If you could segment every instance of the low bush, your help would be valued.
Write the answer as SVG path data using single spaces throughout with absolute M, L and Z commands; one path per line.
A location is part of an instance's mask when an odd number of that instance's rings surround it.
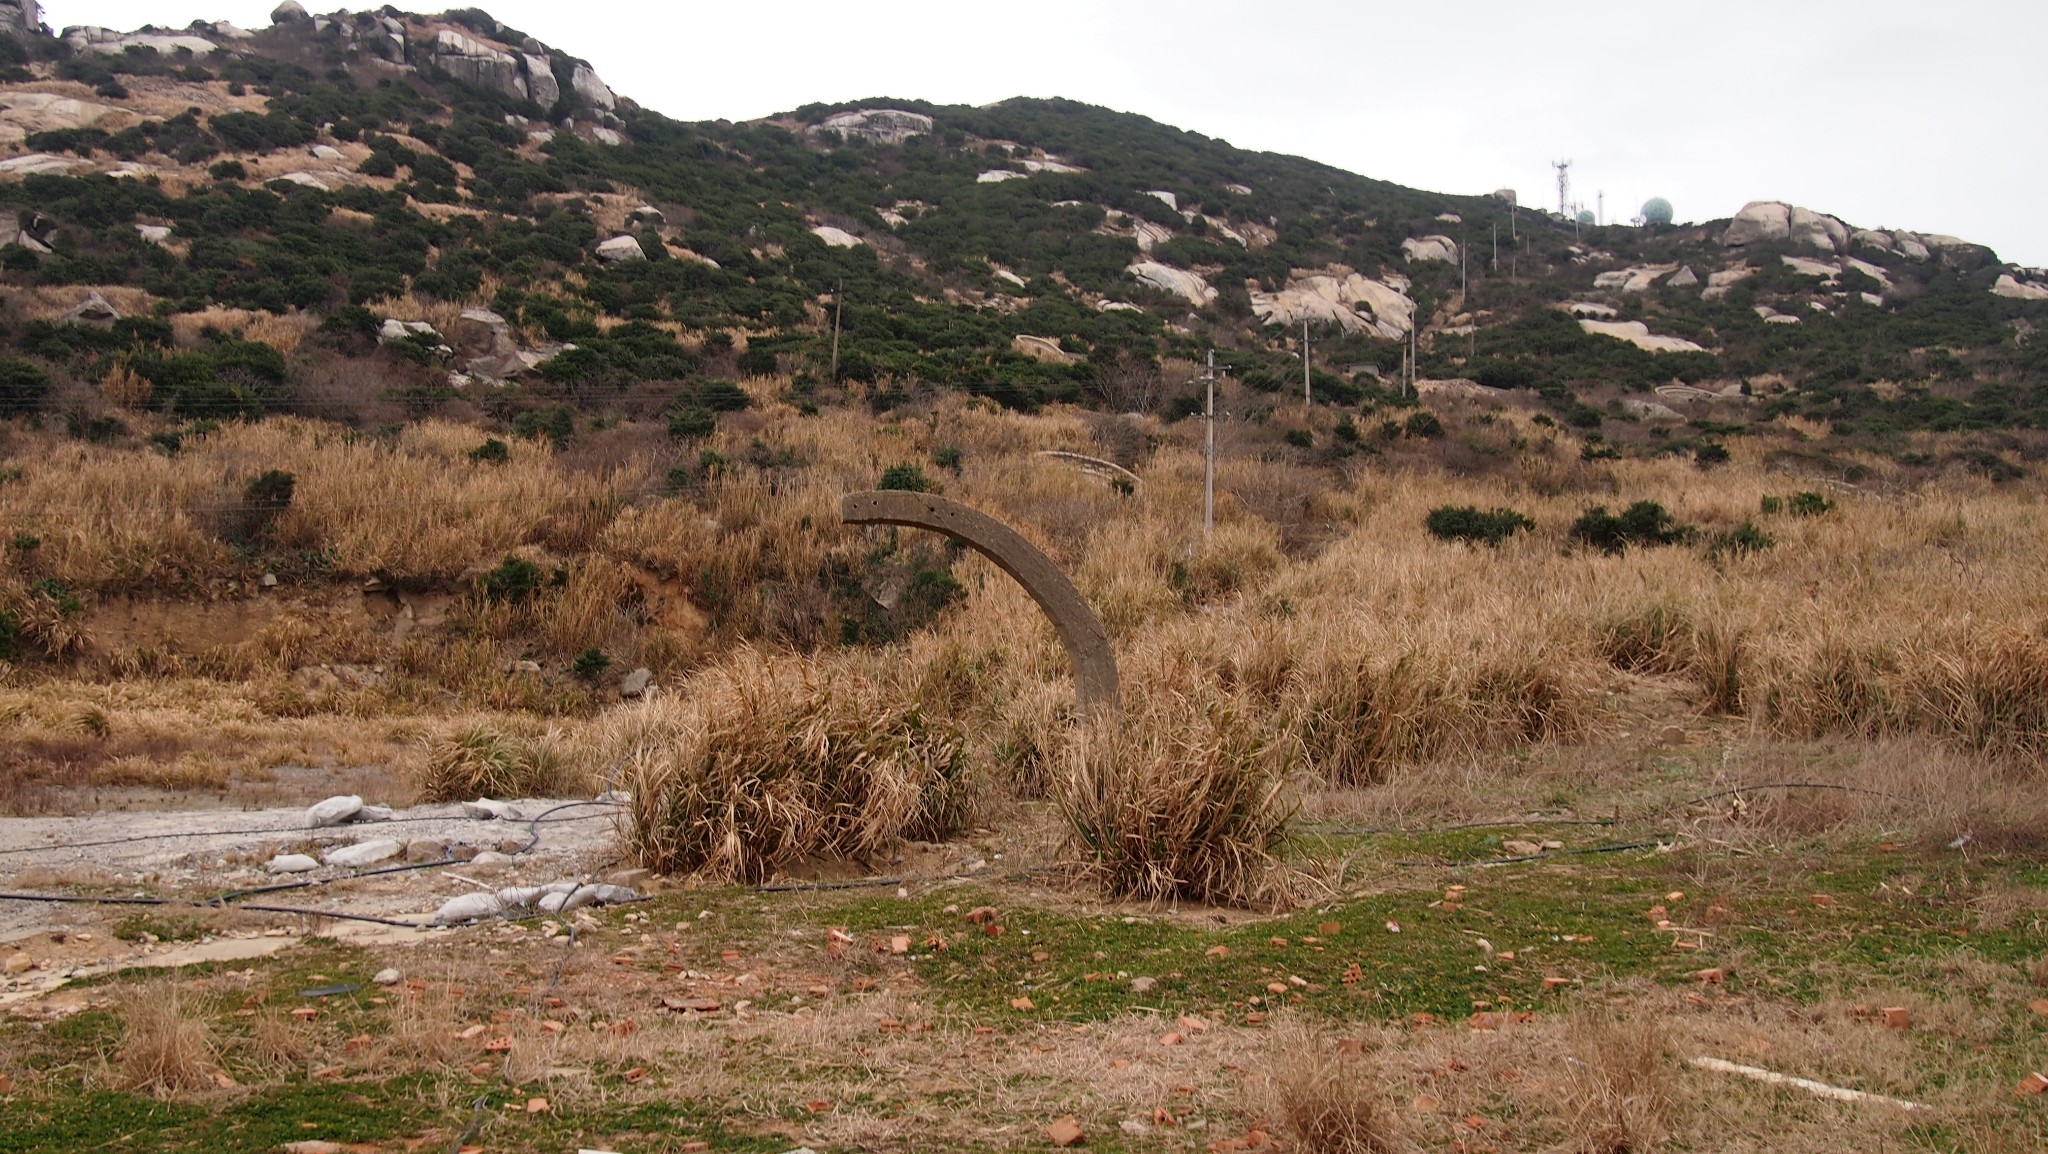
M 1495 546 L 1517 533 L 1531 531 L 1535 528 L 1535 522 L 1517 511 L 1506 508 L 1482 510 L 1472 506 L 1441 506 L 1431 510 L 1425 521 L 1426 530 L 1439 540 L 1478 543 Z
M 927 476 L 921 468 L 914 464 L 902 464 L 889 467 L 885 470 L 876 486 L 880 490 L 893 490 L 923 493 L 936 493 L 942 491 L 942 486 Z
M 1605 506 L 1595 506 L 1584 513 L 1570 526 L 1569 535 L 1572 540 L 1611 554 L 1619 553 L 1628 548 L 1688 543 L 1697 535 L 1695 529 L 1677 523 L 1671 513 L 1660 504 L 1652 501 L 1637 501 L 1618 515 L 1610 513 Z

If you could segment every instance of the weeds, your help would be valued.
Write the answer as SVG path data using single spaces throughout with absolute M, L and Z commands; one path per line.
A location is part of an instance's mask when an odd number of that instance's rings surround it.
M 444 802 L 480 798 L 558 797 L 583 784 L 568 756 L 561 732 L 552 730 L 538 739 L 517 739 L 487 725 L 474 725 L 454 735 L 431 743 L 418 783 L 423 801 Z
M 1472 506 L 1440 506 L 1431 510 L 1425 522 L 1425 527 L 1431 535 L 1441 540 L 1475 543 L 1497 546 L 1515 534 L 1534 530 L 1535 522 L 1512 509 L 1500 508 L 1484 511 Z
M 176 985 L 167 983 L 160 986 L 139 988 L 126 1000 L 122 1010 L 123 1031 L 113 1062 L 122 1086 L 164 1098 L 211 1088 L 214 1084 L 216 1052 L 210 1028 L 204 1017 L 188 1013 L 183 994 Z
M 1561 1104 L 1572 1149 L 1576 1154 L 1645 1154 L 1662 1144 L 1674 1106 L 1668 1045 L 1652 1020 L 1581 1020 L 1573 1041 L 1572 1052 L 1566 1059 L 1567 1074 Z

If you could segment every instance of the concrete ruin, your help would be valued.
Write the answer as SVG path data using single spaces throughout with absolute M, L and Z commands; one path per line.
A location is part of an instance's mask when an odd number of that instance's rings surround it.
M 1119 677 L 1115 655 L 1101 621 L 1069 579 L 1049 557 L 1007 525 L 960 503 L 938 495 L 905 491 L 872 491 L 846 494 L 841 500 L 841 518 L 845 524 L 889 524 L 925 529 L 944 534 L 984 554 L 1019 583 L 1047 615 L 1070 657 L 1080 704 L 1086 712 L 1116 708 L 1119 692 Z

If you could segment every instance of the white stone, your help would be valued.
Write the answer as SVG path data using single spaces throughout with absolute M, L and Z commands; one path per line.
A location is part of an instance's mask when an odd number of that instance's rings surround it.
M 1848 248 L 1849 230 L 1839 219 L 1796 206 L 1790 206 L 1788 223 L 1789 237 L 1794 243 L 1803 244 L 1824 252 L 1835 252 Z
M 1403 240 L 1402 247 L 1404 254 L 1410 262 L 1429 261 L 1439 261 L 1455 264 L 1459 263 L 1459 250 L 1455 241 L 1448 237 L 1437 234 Z
M 596 246 L 596 254 L 599 259 L 611 262 L 646 260 L 646 253 L 637 237 L 629 235 L 619 235 L 602 242 Z
M 1720 241 L 1726 247 L 1739 247 L 1753 242 L 1786 239 L 1790 233 L 1790 207 L 1782 202 L 1767 201 L 1747 203 L 1735 216 Z
M 2008 272 L 1999 276 L 1990 291 L 1996 295 L 2013 299 L 2033 301 L 2048 300 L 2048 286 L 2020 281 Z
M 403 851 L 403 845 L 396 840 L 386 838 L 366 841 L 332 849 L 323 854 L 322 861 L 329 866 L 355 868 L 374 864 L 399 856 Z
M 501 869 L 513 866 L 517 860 L 514 856 L 497 851 L 484 851 L 475 855 L 468 864 L 473 869 Z
M 523 816 L 518 809 L 506 802 L 490 799 L 479 799 L 461 804 L 464 816 L 478 820 L 496 820 L 515 821 L 520 820 Z
M 1005 169 L 993 169 L 979 173 L 977 177 L 977 183 L 988 184 L 1005 182 L 1011 180 L 1028 178 L 1029 173 Z
M 1623 398 L 1620 403 L 1624 411 L 1637 419 L 1667 421 L 1676 421 L 1684 419 L 1678 412 L 1660 403 L 1641 398 Z
M 140 238 L 147 243 L 161 246 L 169 241 L 172 231 L 170 227 L 166 226 L 137 224 L 135 227 Z
M 1012 340 L 1012 348 L 1022 355 L 1041 362 L 1059 364 L 1079 363 L 1083 358 L 1062 348 L 1059 338 L 1025 334 L 1016 334 Z
M 619 689 L 622 698 L 635 698 L 643 696 L 652 684 L 652 671 L 644 667 L 640 667 L 633 670 L 622 679 Z
M 272 11 L 271 18 L 274 24 L 298 20 L 304 20 L 309 18 L 309 13 L 298 0 L 284 0 Z
M 615 108 L 615 97 L 611 90 L 588 65 L 579 62 L 573 66 L 571 78 L 571 89 L 586 103 L 609 111 Z
M 893 109 L 863 109 L 834 114 L 808 130 L 811 135 L 835 134 L 844 139 L 857 137 L 880 145 L 899 145 L 912 137 L 931 133 L 934 121 L 929 115 Z
M 1640 266 L 1600 273 L 1595 278 L 1594 284 L 1596 288 L 1614 289 L 1629 293 L 1643 293 L 1652 288 L 1658 279 L 1674 272 L 1679 267 L 1675 265 L 1657 265 L 1653 266 Z
M 1008 269 L 1000 267 L 994 267 L 993 274 L 998 278 L 1018 288 L 1024 288 L 1028 286 L 1028 281 L 1018 274 Z
M 462 895 L 449 900 L 441 905 L 434 915 L 433 922 L 439 925 L 453 925 L 495 916 L 503 909 L 495 893 L 472 893 Z
M 1579 323 L 1583 331 L 1624 340 L 1650 352 L 1696 352 L 1705 351 L 1699 344 L 1681 338 L 1652 334 L 1642 321 L 1606 321 L 1582 318 Z
M 428 336 L 437 341 L 441 339 L 440 334 L 428 322 L 416 321 L 404 321 L 394 318 L 386 318 L 379 327 L 378 339 L 380 344 L 406 339 L 416 334 Z
M 1144 283 L 1184 298 L 1198 307 L 1205 307 L 1216 299 L 1217 291 L 1199 274 L 1151 261 L 1140 261 L 1129 266 L 1126 271 Z
M 1053 158 L 1049 157 L 1042 159 L 1024 159 L 1018 162 L 1030 173 L 1045 172 L 1060 174 L 1070 174 L 1081 173 L 1087 170 Z
M 552 61 L 545 55 L 522 53 L 521 58 L 530 98 L 544 110 L 551 110 L 560 100 L 560 89 L 552 71 Z
M 1588 316 L 1598 318 L 1614 317 L 1618 315 L 1618 309 L 1609 305 L 1592 302 L 1571 302 L 1564 306 L 1566 310 L 1577 316 Z
M 1755 269 L 1746 265 L 1739 265 L 1709 273 L 1707 287 L 1702 294 L 1703 298 L 1714 299 L 1726 294 L 1733 285 L 1754 275 Z
M 320 177 L 304 171 L 293 171 L 272 179 L 281 180 L 322 191 L 331 191 L 330 185 Z
M 1887 270 L 1882 267 L 1856 258 L 1851 257 L 1844 260 L 1843 267 L 1847 269 L 1853 269 L 1876 280 L 1887 290 L 1894 287 Z
M 1390 285 L 1352 272 L 1341 275 L 1323 274 L 1292 278 L 1284 289 L 1275 293 L 1252 292 L 1252 311 L 1266 324 L 1297 325 L 1303 320 L 1336 324 L 1345 332 L 1370 332 L 1387 339 L 1406 337 L 1413 322 L 1414 302 Z
M 1462 217 L 1456 213 L 1448 212 L 1444 212 L 1436 215 L 1435 219 L 1440 222 L 1451 223 L 1462 223 Z
M 1866 292 L 1860 292 L 1859 297 L 1865 303 L 1875 307 L 1881 307 L 1884 303 L 1884 299 L 1883 295 Z
M 1144 219 L 1133 219 L 1131 223 L 1134 238 L 1141 252 L 1149 253 L 1159 246 L 1173 240 L 1174 233 L 1166 227 Z
M 112 106 L 45 92 L 11 91 L 0 93 L 0 140 L 19 144 L 29 133 L 91 127 L 110 117 L 125 116 L 124 110 Z
M 1699 278 L 1689 265 L 1680 268 L 1678 272 L 1665 281 L 1665 288 L 1688 288 L 1698 286 L 1700 282 Z
M 1170 208 L 1178 211 L 1177 195 L 1171 191 L 1161 190 L 1146 190 L 1145 194 L 1157 198 Z
M 67 173 L 85 162 L 77 159 L 41 153 L 32 153 L 0 161 L 0 175 L 18 176 Z
M 1225 186 L 1225 190 L 1237 195 L 1251 195 L 1253 191 L 1249 186 L 1239 183 L 1233 183 Z
M 354 820 L 364 807 L 363 798 L 355 795 L 331 797 L 313 805 L 306 810 L 305 823 L 308 828 L 326 828 Z
M 286 874 L 306 872 L 317 869 L 320 863 L 310 856 L 302 854 L 282 854 L 272 857 L 265 867 L 268 872 L 274 874 Z
M 844 230 L 833 226 L 822 225 L 814 227 L 810 231 L 827 245 L 831 247 L 851 248 L 866 244 L 863 240 Z
M 611 128 L 602 125 L 591 128 L 592 138 L 604 145 L 615 147 L 623 145 L 624 141 L 623 135 Z
M 398 984 L 402 979 L 402 973 L 398 969 L 386 967 L 377 972 L 371 979 L 372 984 L 379 986 L 392 986 Z
M 1791 268 L 1799 275 L 1819 277 L 1831 283 L 1837 279 L 1839 270 L 1835 265 L 1808 258 L 1789 255 L 1785 255 L 1780 258 L 1783 264 Z
M 1915 234 L 1903 231 L 1893 231 L 1892 236 L 1900 252 L 1915 261 L 1929 260 L 1932 254 L 1930 248 Z

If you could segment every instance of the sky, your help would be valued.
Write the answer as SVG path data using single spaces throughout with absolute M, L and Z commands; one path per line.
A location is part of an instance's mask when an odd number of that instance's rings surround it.
M 1554 160 L 1571 159 L 1574 198 L 1591 210 L 1604 189 L 1607 221 L 1626 221 L 1653 195 L 1671 200 L 1679 222 L 1729 217 L 1750 200 L 1786 200 L 1865 226 L 1959 235 L 2026 266 L 2048 266 L 2048 130 L 2038 54 L 2048 39 L 2048 3 L 2034 0 L 1731 0 L 1548 5 L 1477 0 L 1267 0 L 1261 3 L 1134 0 L 897 0 L 891 3 L 485 0 L 497 19 L 592 64 L 617 93 L 676 119 L 753 119 L 808 104 L 887 96 L 979 105 L 1014 96 L 1065 97 L 1136 113 L 1249 148 L 1291 153 L 1408 186 L 1466 195 L 1513 187 L 1524 204 L 1556 207 Z M 262 28 L 276 0 L 47 0 L 47 25 L 181 26 L 200 18 Z

